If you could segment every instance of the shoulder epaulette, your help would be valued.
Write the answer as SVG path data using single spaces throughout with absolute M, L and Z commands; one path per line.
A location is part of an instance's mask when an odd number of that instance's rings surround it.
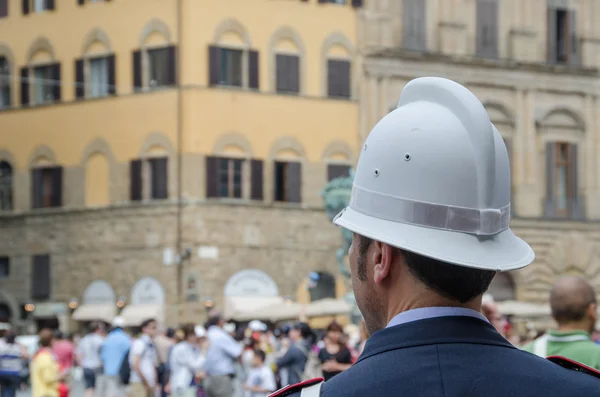
M 565 368 L 575 371 L 584 373 L 595 377 L 600 379 L 600 371 L 581 363 L 577 362 L 565 357 L 561 356 L 551 356 L 546 359 Z
M 323 382 L 325 380 L 322 378 L 315 378 L 313 379 L 307 380 L 299 383 L 287 386 L 269 395 L 268 397 L 283 397 L 288 396 L 294 393 L 299 392 L 306 388 L 310 387 Z

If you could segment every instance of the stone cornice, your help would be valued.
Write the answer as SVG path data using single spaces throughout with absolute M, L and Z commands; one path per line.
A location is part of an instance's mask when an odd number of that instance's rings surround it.
M 534 64 L 521 63 L 508 60 L 498 60 L 467 57 L 454 57 L 446 55 L 430 53 L 417 53 L 398 50 L 382 50 L 365 55 L 364 65 L 365 71 L 368 75 L 411 78 L 433 75 L 439 75 L 441 70 L 444 76 L 465 83 L 534 90 L 576 93 L 584 95 L 597 95 L 600 75 L 597 69 L 575 68 L 556 65 Z

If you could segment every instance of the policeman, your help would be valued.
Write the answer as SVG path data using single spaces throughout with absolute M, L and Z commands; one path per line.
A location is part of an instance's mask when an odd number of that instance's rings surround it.
M 371 335 L 361 356 L 353 367 L 325 383 L 314 380 L 282 390 L 272 396 L 311 396 L 344 397 L 385 396 L 455 397 L 557 396 L 600 396 L 600 380 L 587 374 L 566 369 L 554 363 L 518 349 L 502 337 L 479 311 L 482 297 L 497 272 L 523 268 L 534 260 L 533 250 L 509 229 L 511 187 L 508 154 L 500 134 L 492 124 L 483 106 L 469 90 L 450 80 L 428 77 L 410 81 L 402 92 L 397 109 L 387 115 L 375 126 L 362 148 L 349 205 L 334 219 L 334 223 L 354 233 L 349 255 L 354 293 Z

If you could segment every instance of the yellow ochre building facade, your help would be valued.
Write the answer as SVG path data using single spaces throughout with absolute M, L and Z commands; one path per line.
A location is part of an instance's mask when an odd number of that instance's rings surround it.
M 338 276 L 335 252 L 341 236 L 324 215 L 320 191 L 329 179 L 345 174 L 356 159 L 359 136 L 358 103 L 360 67 L 356 49 L 356 11 L 361 1 L 271 0 L 109 0 L 0 0 L 0 281 L 0 321 L 10 321 L 19 327 L 51 325 L 66 328 L 72 314 L 82 322 L 100 314 L 108 320 L 123 305 L 133 322 L 151 314 L 171 323 L 199 317 L 212 303 L 228 311 L 243 310 L 280 295 L 304 299 L 343 295 L 344 283 Z M 318 272 L 319 281 L 308 295 L 305 285 L 310 271 Z

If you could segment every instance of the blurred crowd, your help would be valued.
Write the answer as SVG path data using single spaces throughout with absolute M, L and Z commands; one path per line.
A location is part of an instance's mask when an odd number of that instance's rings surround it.
M 124 319 L 116 317 L 110 326 L 103 323 L 92 323 L 84 337 L 65 337 L 61 332 L 44 329 L 39 332 L 37 349 L 29 349 L 18 342 L 16 335 L 10 331 L 0 336 L 0 397 L 15 397 L 18 390 L 31 387 L 31 397 L 68 397 L 75 383 L 83 383 L 86 397 L 264 397 L 283 386 L 322 376 L 326 381 L 351 367 L 362 352 L 368 337 L 365 324 L 342 326 L 333 320 L 324 330 L 313 330 L 307 323 L 267 324 L 257 320 L 242 324 L 228 323 L 218 311 L 212 311 L 205 325 L 188 324 L 176 329 L 161 329 L 156 320 L 148 319 L 135 329 L 126 329 Z M 600 370 L 600 347 L 593 333 L 597 320 L 596 293 L 588 282 L 580 278 L 568 277 L 558 282 L 552 290 L 550 297 L 551 310 L 558 327 L 543 334 L 533 330 L 524 339 L 515 333 L 508 319 L 500 313 L 492 297 L 484 295 L 481 311 L 497 331 L 516 346 L 540 356 L 562 355 Z

